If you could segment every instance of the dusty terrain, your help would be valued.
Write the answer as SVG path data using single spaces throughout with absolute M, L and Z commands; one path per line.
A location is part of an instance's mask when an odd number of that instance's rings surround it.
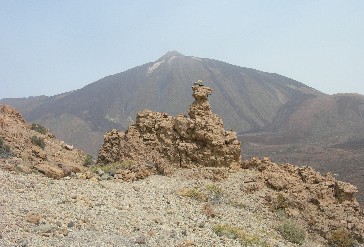
M 113 131 L 107 133 L 96 164 L 92 165 L 82 152 L 56 139 L 48 130 L 27 123 L 17 111 L 7 106 L 1 106 L 0 179 L 1 183 L 0 200 L 0 246 L 283 246 L 364 246 L 364 214 L 355 197 L 358 191 L 354 185 L 337 180 L 333 174 L 322 175 L 309 167 L 274 163 L 269 158 L 242 160 L 239 151 L 240 145 L 235 132 L 224 130 L 221 118 L 211 112 L 207 98 L 211 93 L 211 89 L 205 87 L 193 86 L 195 100 L 190 106 L 189 117 L 181 115 L 172 118 L 166 114 L 144 111 L 138 114 L 136 122 L 125 132 Z
M 244 242 L 266 243 L 270 246 L 295 246 L 282 238 L 274 228 L 285 217 L 270 211 L 263 203 L 264 199 L 262 192 L 247 195 L 242 189 L 251 176 L 251 172 L 241 172 L 233 174 L 230 178 L 221 182 L 214 182 L 210 180 L 189 178 L 191 171 L 185 170 L 171 177 L 154 175 L 143 180 L 128 182 L 103 181 L 99 182 L 69 178 L 54 180 L 35 174 L 28 175 L 0 170 L 0 176 L 2 183 L 0 198 L 2 216 L 0 221 L 1 233 L 0 246 L 12 246 L 26 242 L 28 246 L 242 246 Z M 213 229 L 219 224 L 225 224 L 241 228 L 246 235 L 246 239 L 234 239 L 228 236 L 218 236 Z M 186 189 L 199 188 L 204 189 L 208 199 L 202 199 L 184 196 L 182 191 Z M 39 221 L 29 222 L 30 214 L 39 216 Z M 214 194 L 215 188 L 220 193 Z

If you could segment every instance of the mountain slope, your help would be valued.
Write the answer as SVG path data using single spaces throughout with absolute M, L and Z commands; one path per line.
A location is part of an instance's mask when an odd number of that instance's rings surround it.
M 206 84 L 214 89 L 214 95 L 211 99 L 212 109 L 223 118 L 226 126 L 241 132 L 252 132 L 262 129 L 273 121 L 281 107 L 299 97 L 315 97 L 323 94 L 298 82 L 279 75 L 236 66 L 214 60 L 184 56 L 176 52 L 169 52 L 155 62 L 145 64 L 121 73 L 106 77 L 81 89 L 61 95 L 46 98 L 38 104 L 38 98 L 18 99 L 4 99 L 0 102 L 16 105 L 29 121 L 38 122 L 50 128 L 57 136 L 86 150 L 95 153 L 101 140 L 101 134 L 113 128 L 125 129 L 138 111 L 146 108 L 156 111 L 166 112 L 171 115 L 187 111 L 184 107 L 191 101 L 190 88 L 193 82 L 202 79 Z M 88 134 L 93 140 L 84 140 Z M 29 105 L 35 106 L 29 110 Z

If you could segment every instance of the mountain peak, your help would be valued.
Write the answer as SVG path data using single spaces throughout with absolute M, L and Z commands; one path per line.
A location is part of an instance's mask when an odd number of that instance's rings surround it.
M 184 56 L 184 55 L 174 50 L 173 51 L 169 51 L 158 60 L 167 60 L 173 57 L 178 56 Z

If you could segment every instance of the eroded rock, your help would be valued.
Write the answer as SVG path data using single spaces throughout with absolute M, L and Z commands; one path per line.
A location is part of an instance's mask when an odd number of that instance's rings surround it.
M 145 110 L 138 112 L 135 123 L 129 126 L 128 130 L 124 132 L 113 130 L 105 134 L 104 139 L 104 143 L 99 152 L 97 163 L 102 164 L 132 160 L 141 167 L 145 167 L 144 171 L 147 173 L 158 171 L 165 174 L 171 172 L 171 167 L 228 167 L 239 166 L 241 160 L 240 147 L 240 143 L 235 132 L 224 130 L 222 118 L 212 113 L 210 105 L 208 101 L 208 97 L 212 92 L 211 88 L 200 86 L 193 86 L 193 96 L 196 100 L 190 105 L 188 116 L 183 115 L 179 115 L 175 117 L 169 116 L 165 113 L 155 112 L 149 110 Z M 155 170 L 147 166 L 151 163 L 155 165 Z

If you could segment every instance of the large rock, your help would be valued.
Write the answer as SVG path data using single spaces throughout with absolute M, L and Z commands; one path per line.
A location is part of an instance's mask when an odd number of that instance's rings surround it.
M 241 159 L 240 148 L 240 143 L 235 132 L 224 130 L 222 118 L 212 113 L 208 98 L 213 89 L 202 86 L 193 86 L 193 96 L 196 100 L 190 105 L 188 116 L 184 115 L 179 115 L 175 117 L 169 116 L 165 113 L 155 112 L 148 110 L 144 110 L 138 113 L 134 124 L 130 125 L 127 131 L 123 132 L 115 130 L 108 132 L 104 137 L 104 143 L 99 152 L 97 162 L 103 164 L 131 160 L 142 165 L 153 162 L 159 167 L 165 167 L 166 163 L 181 167 L 199 166 L 222 167 L 229 167 L 239 165 Z

